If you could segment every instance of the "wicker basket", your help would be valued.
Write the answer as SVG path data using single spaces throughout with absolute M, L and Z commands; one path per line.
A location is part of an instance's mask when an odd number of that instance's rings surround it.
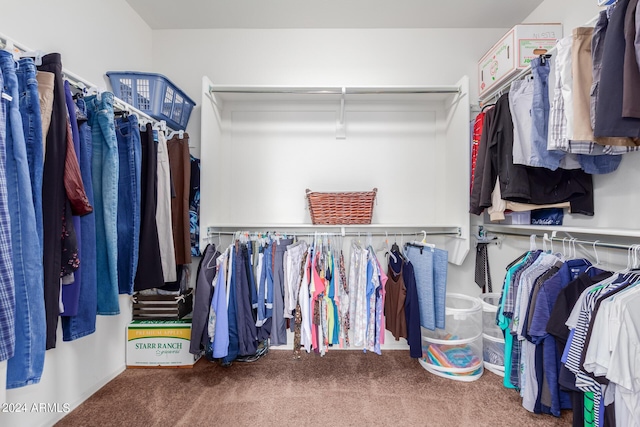
M 373 206 L 377 191 L 376 187 L 372 191 L 364 192 L 313 192 L 308 189 L 306 191 L 311 218 L 313 224 L 330 225 L 370 224 L 372 216 Z

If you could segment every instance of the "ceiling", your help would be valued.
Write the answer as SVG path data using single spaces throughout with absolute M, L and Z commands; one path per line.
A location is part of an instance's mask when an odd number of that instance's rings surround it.
M 363 0 L 157 0 L 126 0 L 152 29 L 182 29 L 251 28 L 268 29 L 289 28 L 509 28 L 522 21 L 544 0 Z

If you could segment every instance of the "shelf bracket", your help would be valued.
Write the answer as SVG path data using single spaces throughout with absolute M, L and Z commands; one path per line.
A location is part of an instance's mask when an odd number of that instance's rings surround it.
M 340 109 L 337 123 L 336 128 L 336 139 L 346 139 L 345 118 L 345 102 L 346 88 L 342 87 L 341 99 L 340 104 Z

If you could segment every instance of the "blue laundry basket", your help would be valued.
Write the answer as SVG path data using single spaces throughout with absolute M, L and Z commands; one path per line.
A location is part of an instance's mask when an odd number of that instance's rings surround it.
M 167 78 L 161 74 L 126 71 L 110 71 L 106 73 L 110 80 L 114 95 L 157 120 L 165 120 L 168 126 L 175 130 L 185 130 L 192 110 L 197 104 Z

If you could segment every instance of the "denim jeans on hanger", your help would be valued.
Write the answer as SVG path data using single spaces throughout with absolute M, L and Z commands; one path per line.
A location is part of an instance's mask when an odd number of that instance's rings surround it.
M 550 61 L 547 59 L 543 65 L 540 58 L 536 58 L 531 61 L 531 67 L 534 87 L 531 111 L 532 118 L 531 139 L 531 166 L 542 167 L 552 170 L 558 169 L 563 158 L 567 155 L 565 152 L 558 150 L 547 150 L 547 144 L 550 106 L 549 99 L 549 86 L 548 81 L 550 70 Z
M 42 203 L 42 188 L 44 157 L 41 108 L 37 81 L 36 76 L 37 70 L 33 60 L 29 58 L 23 58 L 18 61 L 18 67 L 16 71 L 18 79 L 20 98 L 20 110 L 22 118 L 29 167 L 37 230 L 42 248 L 43 242 Z
M 435 301 L 436 323 L 436 328 L 445 329 L 446 303 L 446 291 L 448 267 L 448 251 L 436 248 L 433 255 Z
M 118 221 L 117 225 L 118 243 L 118 285 L 120 294 L 132 294 L 138 261 L 140 226 L 141 164 L 141 146 L 138 119 L 134 114 L 124 118 L 116 118 L 115 125 L 119 158 L 118 201 Z
M 87 96 L 85 100 L 87 106 L 89 123 L 92 133 L 92 176 L 96 233 L 97 298 L 97 313 L 103 315 L 115 315 L 119 313 L 117 266 L 117 220 L 119 159 L 115 131 L 113 101 L 114 95 L 108 91 L 98 95 Z
M 0 97 L 0 361 L 5 361 L 14 356 L 15 346 L 15 311 L 16 307 L 15 300 L 14 279 L 12 263 L 13 258 L 11 237 L 10 220 L 7 192 L 5 147 L 6 143 L 6 116 L 7 100 Z M 0 89 L 4 89 L 4 82 L 2 70 L 0 67 Z
M 407 246 L 405 250 L 405 255 L 409 261 L 413 264 L 419 303 L 420 321 L 420 326 L 434 331 L 436 327 L 435 302 L 434 271 L 433 266 L 433 253 L 430 247 L 421 248 L 413 246 Z
M 44 302 L 44 276 L 42 260 L 42 251 L 37 234 L 35 214 L 22 119 L 20 112 L 18 84 L 13 55 L 5 51 L 0 51 L 0 65 L 4 79 L 4 90 L 12 99 L 2 101 L 6 103 L 6 187 L 8 191 L 9 214 L 11 223 L 11 238 L 13 253 L 13 268 L 15 284 L 15 299 L 16 305 L 15 326 L 16 342 L 14 356 L 8 361 L 7 388 L 16 388 L 39 382 L 42 374 L 46 341 L 46 326 Z
M 436 248 L 407 246 L 405 251 L 405 255 L 414 266 L 414 272 L 416 283 L 420 313 L 420 320 L 421 326 L 431 330 L 438 328 L 445 329 L 446 298 L 446 294 L 448 259 L 448 253 L 447 251 Z
M 82 285 L 80 289 L 78 309 L 77 315 L 70 317 L 62 316 L 63 341 L 71 341 L 92 334 L 96 330 L 97 296 L 96 245 L 95 211 L 92 177 L 92 140 L 91 129 L 88 124 L 86 106 L 84 98 L 79 98 L 76 102 L 77 108 L 75 116 L 78 120 L 78 128 L 80 139 L 80 170 L 86 194 L 90 204 L 94 207 L 94 212 L 85 215 L 80 218 L 80 223 L 82 231 L 81 238 L 82 256 L 81 260 L 80 277 Z

